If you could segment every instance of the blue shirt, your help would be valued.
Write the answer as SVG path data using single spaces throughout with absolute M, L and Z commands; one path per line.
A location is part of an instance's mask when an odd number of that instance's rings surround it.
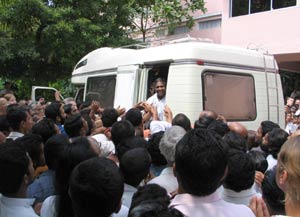
M 27 192 L 27 197 L 30 198 L 35 198 L 36 200 L 36 202 L 42 202 L 48 197 L 52 195 L 54 195 L 55 191 L 54 184 L 54 180 L 55 172 L 52 170 L 48 170 L 44 172 L 40 175 L 40 176 L 36 178 L 34 182 L 28 187 Z

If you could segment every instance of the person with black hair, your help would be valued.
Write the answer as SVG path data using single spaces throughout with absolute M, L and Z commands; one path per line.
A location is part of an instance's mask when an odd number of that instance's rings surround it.
M 28 109 L 24 107 L 17 106 L 13 106 L 8 109 L 7 110 L 7 120 L 12 130 L 8 136 L 7 138 L 10 139 L 14 140 L 25 135 L 26 134 L 30 131 L 33 125 L 33 121 Z
M 184 114 L 182 113 L 177 114 L 173 119 L 172 122 L 173 127 L 174 126 L 179 126 L 183 128 L 186 132 L 190 130 L 191 130 L 191 122 L 189 118 Z
M 265 135 L 262 140 L 261 146 L 260 146 L 267 156 L 268 166 L 268 170 L 272 169 L 277 163 L 277 157 L 280 150 L 283 144 L 287 141 L 289 134 L 284 130 L 280 128 L 275 128 L 273 129 L 267 133 Z
M 69 138 L 73 138 L 81 136 L 86 136 L 87 133 L 89 129 L 88 130 L 88 125 L 86 121 L 81 115 L 80 113 L 75 113 L 77 114 L 73 114 L 66 119 L 65 122 L 64 127 L 65 131 L 69 137 Z
M 285 215 L 285 208 L 284 203 L 285 197 L 284 193 L 278 186 L 276 182 L 276 165 L 273 169 L 269 170 L 265 173 L 264 179 L 262 183 L 262 196 L 267 206 L 270 215 Z
M 128 217 L 164 217 L 183 217 L 183 214 L 177 210 L 168 208 L 170 203 L 170 199 L 165 189 L 156 184 L 147 184 L 147 185 L 139 187 L 136 192 L 133 196 L 131 205 L 129 211 Z
M 245 153 L 247 152 L 247 145 L 246 141 L 241 135 L 236 133 L 237 132 L 231 131 L 225 135 L 223 139 L 228 145 L 231 149 L 239 150 Z
M 130 121 L 126 120 L 122 121 L 119 121 L 113 124 L 111 130 L 111 139 L 115 146 L 118 146 L 120 142 L 134 136 L 135 135 L 135 131 L 134 127 Z
M 150 154 L 152 161 L 151 168 L 151 172 L 152 172 L 154 176 L 159 176 L 162 170 L 166 168 L 167 164 L 167 162 L 166 158 L 162 154 L 159 148 L 159 145 L 162 138 L 164 134 L 164 131 L 160 131 L 151 135 L 148 141 L 148 144 L 147 149 Z
M 54 181 L 55 176 L 55 172 L 58 166 L 57 164 L 58 160 L 63 152 L 64 148 L 68 143 L 69 145 L 69 139 L 66 135 L 62 134 L 56 134 L 58 135 L 54 135 L 48 139 L 44 146 L 44 152 L 46 164 L 48 166 L 48 170 L 43 172 L 42 174 L 37 177 L 31 185 L 29 185 L 27 192 L 27 196 L 31 198 L 35 198 L 37 203 L 38 202 L 42 202 L 48 197 L 55 194 Z
M 262 138 L 269 132 L 273 129 L 275 128 L 279 128 L 281 127 L 277 124 L 271 121 L 262 121 L 259 127 L 256 132 L 255 137 L 255 142 L 259 144 L 263 143 L 262 142 Z
M 143 133 L 143 119 L 141 111 L 137 108 L 132 108 L 128 110 L 125 115 L 125 120 L 129 121 L 134 127 L 135 129 L 135 135 L 138 136 L 138 135 L 142 137 L 144 136 Z M 141 133 L 142 131 L 142 135 Z
M 94 217 L 110 217 L 113 213 L 117 213 L 120 208 L 121 200 L 124 188 L 123 180 L 118 169 L 117 165 L 112 161 L 108 159 L 104 158 L 94 158 L 85 161 L 77 165 L 72 172 L 70 179 L 70 183 L 69 192 L 71 199 L 74 211 L 75 217 L 87 217 L 85 216 Z
M 103 126 L 107 128 L 111 128 L 114 123 L 118 121 L 117 120 L 119 116 L 117 109 L 113 108 L 105 108 L 102 114 L 101 121 L 102 119 Z
M 227 175 L 223 184 L 223 190 L 221 194 L 222 198 L 226 201 L 230 203 L 241 204 L 248 205 L 251 198 L 257 194 L 254 188 L 255 168 L 254 163 L 248 154 L 244 152 L 237 150 L 233 149 L 229 151 L 228 166 L 228 171 Z
M 136 148 L 143 148 L 147 149 L 148 145 L 147 141 L 139 137 L 134 136 L 124 140 L 121 141 L 117 147 L 116 145 L 116 154 L 119 160 L 120 160 L 125 153 L 130 150 Z
M 55 191 L 57 192 L 57 196 L 51 196 L 46 199 L 43 203 L 41 210 L 41 217 L 55 216 L 59 217 L 74 216 L 70 198 L 68 192 L 70 175 L 74 167 L 83 161 L 92 158 L 100 156 L 100 151 L 99 146 L 94 144 L 90 142 L 88 138 L 84 137 L 78 137 L 73 139 L 72 143 L 66 145 L 63 152 L 59 158 L 57 162 L 58 167 L 55 172 Z
M 172 193 L 176 191 L 178 188 L 178 183 L 176 178 L 174 175 L 173 170 L 173 166 L 175 159 L 175 151 L 177 142 L 184 136 L 186 132 L 182 127 L 178 126 L 172 126 L 172 127 L 166 130 L 161 139 L 159 143 L 159 148 L 160 152 L 165 158 L 167 162 L 167 167 L 163 169 L 159 176 L 156 177 L 149 181 L 149 183 L 157 184 L 161 186 L 166 189 L 168 193 Z
M 63 104 L 60 103 L 55 101 L 45 107 L 45 117 L 53 120 L 58 127 L 61 133 L 65 134 L 64 126 L 65 116 L 64 110 L 63 108 Z
M 7 217 L 14 217 L 18 216 L 27 217 L 39 217 L 34 211 L 32 207 L 34 200 L 30 198 L 26 198 L 26 194 L 28 185 L 33 181 L 34 177 L 34 170 L 32 162 L 29 156 L 24 147 L 14 141 L 10 141 L 5 144 L 0 145 L 0 178 L 0 216 Z
M 61 133 L 60 132 L 58 127 L 52 119 L 44 118 L 38 122 L 37 123 L 33 125 L 31 133 L 32 132 L 33 134 L 37 134 L 41 136 L 42 136 L 44 144 L 51 136 Z
M 227 124 L 225 123 L 221 120 L 214 120 L 208 125 L 207 129 L 212 130 L 213 130 L 218 133 L 221 137 L 224 137 L 229 131 L 230 133 L 230 130 Z
M 24 146 L 25 149 L 28 153 L 33 163 L 34 170 L 41 166 L 44 166 L 45 164 L 44 149 L 44 145 L 43 140 L 41 136 L 36 134 L 28 134 L 15 140 L 17 142 Z
M 264 174 L 267 170 L 268 166 L 268 162 L 265 157 L 263 153 L 262 152 L 250 150 L 247 154 L 249 155 L 252 161 L 253 161 L 255 166 L 255 170 L 260 172 Z
M 228 160 L 228 149 L 220 136 L 214 131 L 202 129 L 195 129 L 188 132 L 176 145 L 175 162 L 175 167 L 174 172 L 176 175 L 179 185 L 178 193 L 171 203 L 170 207 L 177 209 L 182 212 L 185 216 L 200 216 L 213 217 L 218 216 L 229 217 L 244 216 L 242 217 L 254 216 L 253 212 L 247 207 L 243 205 L 234 204 L 226 202 L 221 198 L 217 190 L 222 184 L 226 176 Z
M 207 129 L 210 123 L 212 123 L 215 119 L 213 117 L 209 116 L 204 116 L 200 118 L 194 122 L 194 129 L 200 128 L 205 129 Z
M 135 148 L 133 149 L 128 151 L 120 158 L 119 159 L 120 165 L 119 163 L 121 174 L 123 175 L 124 179 L 124 193 L 122 199 L 122 204 L 127 207 L 129 208 L 130 207 L 133 194 L 136 192 L 137 188 L 142 181 L 143 180 L 147 177 L 150 171 L 151 159 L 151 158 L 148 152 L 145 148 Z

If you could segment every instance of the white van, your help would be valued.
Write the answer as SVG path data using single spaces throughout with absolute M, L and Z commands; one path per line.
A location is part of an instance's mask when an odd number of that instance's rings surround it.
M 273 56 L 256 51 L 224 45 L 192 41 L 177 40 L 164 45 L 153 46 L 140 49 L 118 48 L 100 48 L 89 53 L 81 59 L 75 67 L 72 76 L 72 83 L 84 87 L 83 98 L 99 100 L 104 107 L 121 105 L 128 109 L 137 102 L 146 100 L 149 96 L 149 89 L 152 83 L 156 78 L 161 77 L 167 79 L 166 101 L 175 116 L 178 113 L 185 113 L 194 123 L 202 110 L 212 110 L 222 115 L 229 121 L 240 121 L 249 129 L 256 130 L 262 120 L 270 120 L 284 127 L 284 103 L 281 82 L 276 61 Z

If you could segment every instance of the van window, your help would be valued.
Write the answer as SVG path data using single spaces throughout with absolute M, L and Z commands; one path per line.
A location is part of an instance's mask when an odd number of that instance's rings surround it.
M 203 102 L 203 106 L 204 110 L 212 110 L 219 114 L 224 116 L 227 120 L 232 121 L 248 121 L 256 119 L 256 110 L 255 93 L 254 80 L 251 75 L 243 75 L 212 72 L 207 71 L 203 74 L 202 78 L 204 99 Z
M 104 76 L 106 77 L 100 76 L 102 77 L 89 77 L 87 81 L 86 95 L 85 100 L 90 102 L 93 100 L 99 101 L 101 106 L 105 108 L 106 107 L 113 107 L 114 101 L 115 92 L 116 80 L 116 76 Z

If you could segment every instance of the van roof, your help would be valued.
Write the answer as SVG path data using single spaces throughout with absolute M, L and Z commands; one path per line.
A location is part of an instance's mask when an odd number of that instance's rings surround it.
M 205 62 L 209 62 L 230 65 L 234 65 L 265 69 L 264 54 L 260 52 L 243 48 L 217 44 L 201 42 L 183 42 L 181 43 L 167 44 L 162 46 L 150 47 L 137 50 L 125 48 L 99 48 L 89 53 L 81 59 L 75 67 L 72 76 L 76 77 L 82 75 L 93 72 L 109 69 L 119 68 L 119 66 L 130 65 L 144 64 L 158 62 L 175 62 L 185 60 L 201 60 Z M 277 67 L 274 63 L 274 58 L 271 56 L 266 56 L 266 67 L 273 70 Z M 75 84 L 76 80 L 72 79 Z

